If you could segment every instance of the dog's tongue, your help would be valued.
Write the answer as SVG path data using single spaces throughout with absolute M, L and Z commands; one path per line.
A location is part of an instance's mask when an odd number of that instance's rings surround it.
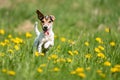
M 47 31 L 44 32 L 45 35 L 49 35 L 49 32 Z

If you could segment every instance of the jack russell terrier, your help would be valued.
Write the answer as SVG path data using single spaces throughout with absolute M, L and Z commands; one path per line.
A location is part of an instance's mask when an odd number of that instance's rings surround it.
M 46 52 L 49 48 L 50 47 L 54 45 L 54 34 L 52 29 L 53 25 L 53 20 L 54 22 L 55 18 L 53 15 L 49 15 L 45 16 L 38 10 L 36 12 L 39 20 L 40 20 L 42 26 L 42 30 L 44 31 L 40 32 L 39 31 L 37 27 L 38 27 L 38 22 L 35 22 L 34 29 L 37 36 L 34 41 L 34 45 L 37 49 L 37 50 L 40 54 L 41 52 L 46 53 Z

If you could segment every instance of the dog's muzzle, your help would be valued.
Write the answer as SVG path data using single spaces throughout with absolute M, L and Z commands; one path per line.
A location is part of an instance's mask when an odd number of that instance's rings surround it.
M 47 31 L 48 29 L 47 25 L 46 27 L 45 25 L 43 28 L 43 31 Z

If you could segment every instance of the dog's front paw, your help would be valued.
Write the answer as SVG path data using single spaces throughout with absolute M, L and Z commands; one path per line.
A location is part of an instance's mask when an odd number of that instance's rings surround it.
M 45 45 L 44 43 L 44 48 L 47 49 L 48 49 L 50 45 L 48 44 L 50 43 L 46 43 Z

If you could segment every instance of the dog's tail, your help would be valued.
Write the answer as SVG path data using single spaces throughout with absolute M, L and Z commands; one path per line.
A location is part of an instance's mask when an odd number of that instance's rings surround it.
M 34 26 L 34 30 L 37 36 L 39 36 L 40 33 L 38 29 L 38 22 L 36 21 Z

